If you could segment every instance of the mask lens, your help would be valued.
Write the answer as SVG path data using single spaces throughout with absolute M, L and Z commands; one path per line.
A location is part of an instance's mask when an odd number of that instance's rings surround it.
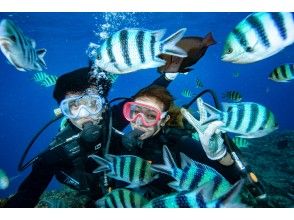
M 88 112 L 88 115 L 93 115 L 97 114 L 101 112 L 103 103 L 103 99 L 100 96 L 96 95 L 83 95 L 85 96 L 74 97 L 66 99 L 62 101 L 60 107 L 64 115 L 70 118 L 85 117 L 85 111 Z M 81 116 L 80 113 L 83 112 Z
M 123 110 L 125 118 L 129 121 L 131 122 L 135 122 L 139 117 L 141 120 L 143 125 L 148 126 L 153 126 L 160 120 L 161 112 L 157 109 L 151 106 L 145 105 L 140 103 L 132 102 L 127 102 L 124 106 L 124 110 Z

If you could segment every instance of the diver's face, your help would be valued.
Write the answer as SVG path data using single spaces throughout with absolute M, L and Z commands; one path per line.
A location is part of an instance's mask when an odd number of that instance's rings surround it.
M 73 118 L 69 118 L 73 125 L 82 130 L 83 130 L 83 127 L 86 123 L 91 122 L 94 124 L 98 124 L 102 118 L 101 116 L 103 111 L 98 111 L 100 112 L 93 114 L 89 113 L 94 112 L 98 109 L 96 109 L 96 105 L 91 102 L 92 101 L 87 101 L 79 100 L 78 104 L 74 104 L 76 103 L 74 101 L 70 106 L 70 111 L 73 115 L 77 115 L 77 117 Z M 87 97 L 87 93 L 67 93 L 67 94 L 64 99 L 67 99 L 79 97 L 83 96 Z
M 141 118 L 139 117 L 137 117 L 137 119 L 135 121 L 131 122 L 131 126 L 133 130 L 136 129 L 140 130 L 144 132 L 139 138 L 141 140 L 143 140 L 153 136 L 159 132 L 161 128 L 162 127 L 163 127 L 168 120 L 169 119 L 169 115 L 164 118 L 160 119 L 155 125 L 151 126 L 146 126 L 141 122 Z M 146 97 L 140 97 L 134 100 L 134 102 L 143 104 L 144 105 L 150 106 L 154 108 L 155 108 L 162 113 L 164 109 L 164 104 L 153 97 L 148 97 L 144 96 Z

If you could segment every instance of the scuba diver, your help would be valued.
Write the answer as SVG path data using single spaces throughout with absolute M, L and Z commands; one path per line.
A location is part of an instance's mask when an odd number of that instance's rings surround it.
M 106 78 L 99 78 L 98 82 L 90 78 L 91 67 L 74 70 L 59 77 L 56 83 L 53 94 L 54 98 L 60 106 L 63 115 L 68 118 L 68 125 L 58 133 L 47 149 L 32 160 L 32 171 L 21 184 L 16 194 L 9 199 L 3 207 L 35 207 L 38 203 L 41 196 L 54 176 L 60 182 L 67 185 L 81 193 L 88 196 L 89 200 L 87 207 L 92 207 L 94 202 L 105 193 L 106 189 L 98 182 L 105 181 L 104 175 L 94 174 L 92 172 L 96 164 L 90 159 L 88 159 L 88 155 L 92 154 L 103 155 L 109 152 L 115 154 L 121 150 L 114 146 L 109 148 L 112 130 L 112 126 L 119 130 L 121 130 L 128 125 L 128 121 L 123 117 L 122 110 L 125 100 L 111 107 L 106 99 L 111 86 L 111 81 Z M 168 75 L 163 74 L 152 83 L 152 85 L 168 86 L 171 81 Z M 98 92 L 97 88 L 101 89 Z
M 124 116 L 130 123 L 131 127 L 131 131 L 123 136 L 120 142 L 115 145 L 122 145 L 121 150 L 126 154 L 133 154 L 144 159 L 152 162 L 152 164 L 163 164 L 162 153 L 163 145 L 167 145 L 180 168 L 180 152 L 186 154 L 192 159 L 196 161 L 209 166 L 213 168 L 221 174 L 232 184 L 240 180 L 240 171 L 236 166 L 230 155 L 226 150 L 225 144 L 216 147 L 216 149 L 208 150 L 208 146 L 204 144 L 205 140 L 200 139 L 200 142 L 193 139 L 191 134 L 196 131 L 184 120 L 179 108 L 173 103 L 174 99 L 167 89 L 161 86 L 155 85 L 143 89 L 133 97 L 131 101 L 125 103 L 123 109 Z M 159 194 L 167 193 L 172 191 L 167 186 L 168 179 L 164 180 L 161 177 L 146 186 L 146 190 L 151 194 L 155 192 Z M 214 133 L 207 133 L 205 139 L 209 140 Z M 212 126 L 218 126 L 212 123 Z
M 124 118 L 130 122 L 131 130 L 130 132 L 122 136 L 121 140 L 116 139 L 116 145 L 121 145 L 122 154 L 132 154 L 151 162 L 153 164 L 164 164 L 163 157 L 163 145 L 168 147 L 178 167 L 181 167 L 181 157 L 180 153 L 183 153 L 195 161 L 212 167 L 224 177 L 233 185 L 242 178 L 248 179 L 246 187 L 258 204 L 262 207 L 267 207 L 266 195 L 263 187 L 248 165 L 238 157 L 232 147 L 232 141 L 228 142 L 227 137 L 222 135 L 216 131 L 223 124 L 219 121 L 208 122 L 207 126 L 199 125 L 203 131 L 199 131 L 186 115 L 183 110 L 187 111 L 184 106 L 187 108 L 189 104 L 185 105 L 180 109 L 174 103 L 174 98 L 166 88 L 159 85 L 152 85 L 141 90 L 129 101 L 124 104 L 123 109 Z M 143 192 L 145 197 L 150 199 L 174 191 L 166 184 L 174 180 L 165 175 L 161 175 L 161 177 L 142 187 L 141 192 Z M 204 103 L 200 97 L 208 91 L 203 91 L 192 100 L 193 101 L 197 99 L 197 103 L 200 114 L 200 120 L 203 113 L 199 105 Z M 199 141 L 195 140 L 192 135 L 196 130 L 199 134 Z M 217 134 L 220 138 L 216 138 Z

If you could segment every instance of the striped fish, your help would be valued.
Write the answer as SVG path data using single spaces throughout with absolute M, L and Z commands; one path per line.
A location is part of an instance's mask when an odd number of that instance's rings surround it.
M 224 93 L 222 97 L 224 100 L 229 101 L 236 102 L 240 102 L 242 99 L 242 94 L 241 96 L 240 92 L 236 91 L 228 91 Z
M 221 60 L 229 62 L 242 64 L 251 63 L 262 60 L 275 54 L 282 50 L 287 46 L 291 45 L 294 41 L 294 17 L 293 13 L 287 12 L 261 12 L 257 13 L 252 13 L 239 23 L 228 36 L 226 41 Z
M 238 148 L 246 148 L 250 145 L 247 139 L 246 139 L 239 137 L 234 137 L 232 140 Z
M 164 65 L 166 61 L 158 57 L 158 55 L 163 53 L 185 58 L 187 55 L 185 51 L 175 45 L 183 36 L 187 28 L 183 28 L 164 40 L 160 41 L 165 33 L 165 30 L 158 30 L 156 31 L 140 29 L 124 29 L 115 33 L 102 44 L 98 49 L 95 62 L 95 66 L 100 68 L 108 72 L 118 74 L 123 74 L 142 69 L 155 68 Z
M 41 85 L 41 86 L 48 87 L 55 85 L 58 78 L 56 75 L 50 75 L 44 72 L 38 72 L 34 74 L 33 79 L 33 80 Z
M 97 173 L 104 171 L 109 171 L 106 175 L 112 178 L 129 183 L 131 184 L 126 187 L 129 188 L 133 188 L 148 184 L 150 182 L 159 177 L 160 176 L 155 174 L 151 169 L 151 163 L 139 157 L 131 155 L 123 155 L 119 156 L 107 154 L 104 159 L 98 156 L 94 155 L 90 155 L 89 157 L 93 158 L 98 164 L 102 165 L 92 172 Z
M 188 89 L 184 89 L 181 93 L 182 96 L 186 98 L 191 98 L 193 95 L 192 91 Z
M 222 103 L 224 111 L 220 111 L 209 105 L 205 102 L 204 104 L 210 116 L 203 124 L 206 124 L 212 121 L 219 120 L 223 122 L 224 126 L 220 127 L 220 130 L 235 133 L 242 135 L 238 137 L 249 138 L 255 138 L 264 136 L 272 132 L 278 128 L 278 126 L 273 113 L 265 107 L 257 103 L 251 102 L 241 102 L 239 103 Z
M 214 182 L 214 186 L 212 194 L 213 199 L 217 198 L 224 194 L 231 186 L 229 182 L 220 174 L 217 171 L 210 167 L 192 160 L 188 157 L 185 154 L 181 153 L 181 168 L 178 168 L 168 148 L 164 145 L 163 151 L 163 155 L 164 165 L 152 165 L 152 169 L 157 172 L 163 173 L 172 177 L 176 180 L 168 184 L 172 188 L 178 191 L 190 191 L 195 189 L 208 182 L 212 181 Z
M 211 181 L 203 185 L 199 188 L 195 189 L 191 191 L 184 191 L 161 196 L 154 199 L 149 202 L 144 208 L 233 208 L 240 207 L 244 208 L 246 206 L 240 202 L 240 198 L 239 194 L 244 184 L 244 180 L 241 180 L 236 183 L 223 195 L 215 199 L 212 198 L 212 195 L 214 187 L 214 183 L 215 182 Z
M 96 203 L 97 207 L 104 208 L 140 208 L 147 204 L 148 200 L 140 194 L 129 190 L 121 188 L 122 189 L 116 189 L 112 191 L 106 195 L 102 198 L 96 201 Z
M 294 64 L 284 64 L 280 66 L 276 68 L 275 68 L 269 76 L 269 80 L 270 79 L 277 82 L 288 82 L 290 80 L 294 79 Z
M 43 58 L 46 53 L 46 49 L 35 49 L 36 45 L 35 41 L 25 36 L 24 35 L 21 29 L 16 26 L 12 21 L 7 19 L 3 19 L 0 24 L 0 47 L 2 52 L 8 60 L 17 70 L 22 71 L 42 71 L 43 68 L 46 68 L 46 64 Z

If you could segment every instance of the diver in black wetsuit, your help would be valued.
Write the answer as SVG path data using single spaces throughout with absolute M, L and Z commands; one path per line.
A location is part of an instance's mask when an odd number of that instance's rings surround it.
M 114 139 L 116 135 L 112 132 L 113 137 L 109 137 L 111 128 L 111 121 L 114 128 L 121 130 L 128 125 L 128 121 L 124 119 L 122 112 L 122 108 L 125 101 L 111 107 L 107 103 L 106 97 L 109 91 L 111 84 L 108 78 L 99 78 L 98 82 L 90 79 L 90 68 L 82 68 L 72 72 L 62 75 L 57 81 L 54 91 L 54 97 L 60 106 L 63 113 L 69 120 L 68 126 L 59 132 L 47 149 L 39 155 L 33 163 L 32 170 L 28 177 L 23 181 L 15 195 L 8 200 L 4 207 L 36 207 L 40 197 L 54 176 L 62 183 L 67 185 L 83 194 L 87 195 L 89 199 L 88 206 L 91 207 L 97 199 L 107 192 L 107 187 L 102 185 L 105 180 L 104 174 L 93 174 L 92 172 L 96 165 L 91 159 L 88 159 L 88 155 L 95 154 L 102 156 L 106 153 L 118 154 L 121 150 L 114 145 L 112 145 L 109 150 L 105 147 L 110 144 L 108 138 Z M 170 81 L 163 74 L 151 84 L 153 85 L 158 84 L 166 87 Z M 97 88 L 101 89 L 98 92 Z
M 209 151 L 205 151 L 203 141 L 199 142 L 192 138 L 192 134 L 195 130 L 191 129 L 191 133 L 186 127 L 182 116 L 179 109 L 173 103 L 173 98 L 166 88 L 155 85 L 142 89 L 139 93 L 134 96 L 132 101 L 124 104 L 123 112 L 125 117 L 130 123 L 132 129 L 129 133 L 124 135 L 120 141 L 117 137 L 115 146 L 121 145 L 121 150 L 120 154 L 130 154 L 138 156 L 155 164 L 164 164 L 162 157 L 163 153 L 163 145 L 167 146 L 175 159 L 176 163 L 180 168 L 180 151 L 196 161 L 208 165 L 215 169 L 227 179 L 232 184 L 240 180 L 240 171 L 233 161 L 224 144 L 216 147 L 218 148 Z M 162 175 L 161 178 L 157 179 L 145 186 L 141 187 L 147 198 L 153 198 L 165 193 L 172 192 L 172 189 L 167 186 L 167 182 L 171 182 L 171 178 Z

